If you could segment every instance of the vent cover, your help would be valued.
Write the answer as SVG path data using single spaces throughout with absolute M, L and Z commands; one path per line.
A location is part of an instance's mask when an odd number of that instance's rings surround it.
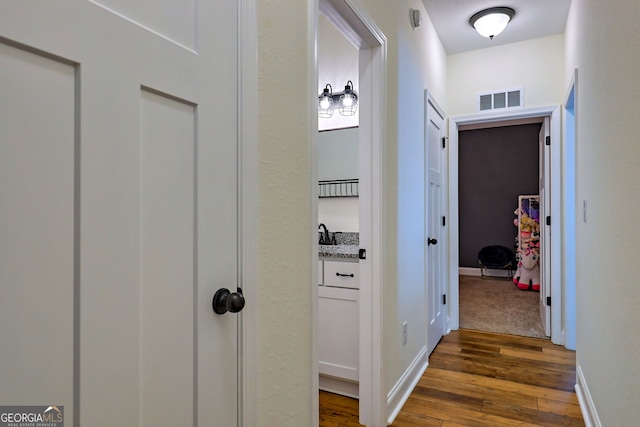
M 494 92 L 479 93 L 477 103 L 478 107 L 478 111 L 483 111 L 505 109 L 523 108 L 524 102 L 523 88 L 515 88 L 517 89 L 512 89 Z

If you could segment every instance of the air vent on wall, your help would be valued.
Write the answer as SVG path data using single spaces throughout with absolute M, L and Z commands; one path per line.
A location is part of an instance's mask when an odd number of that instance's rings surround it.
M 519 88 L 515 89 L 511 89 L 502 91 L 482 93 L 478 94 L 478 99 L 477 103 L 478 107 L 478 111 L 499 110 L 504 109 L 523 108 L 524 104 L 523 88 Z

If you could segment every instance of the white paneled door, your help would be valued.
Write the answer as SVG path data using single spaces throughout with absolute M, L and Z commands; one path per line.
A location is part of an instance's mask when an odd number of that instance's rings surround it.
M 443 219 L 443 150 L 442 139 L 445 135 L 444 124 L 444 114 L 431 97 L 426 95 L 426 145 L 427 185 L 426 204 L 427 210 L 426 217 L 427 243 L 426 258 L 426 284 L 428 324 L 427 335 L 427 350 L 430 355 L 444 334 L 445 319 L 444 306 L 445 291 L 443 284 L 443 278 L 445 271 L 443 267 L 444 246 Z
M 551 225 L 546 223 L 546 219 L 551 217 L 551 193 L 552 189 L 551 180 L 551 154 L 550 145 L 546 144 L 547 139 L 550 138 L 550 121 L 549 117 L 545 117 L 539 135 L 540 169 L 540 189 L 541 209 L 540 220 L 541 236 L 540 241 L 541 259 L 539 260 L 540 270 L 540 279 L 539 308 L 541 321 L 546 335 L 551 337 L 551 308 L 547 301 L 551 296 L 551 262 L 553 254 L 551 252 Z
M 214 314 L 211 299 L 219 287 L 236 291 L 238 271 L 237 247 L 238 3 L 191 0 L 91 0 L 18 1 L 0 0 L 0 340 L 2 347 L 0 405 L 56 405 L 64 407 L 65 426 L 237 426 L 237 314 Z

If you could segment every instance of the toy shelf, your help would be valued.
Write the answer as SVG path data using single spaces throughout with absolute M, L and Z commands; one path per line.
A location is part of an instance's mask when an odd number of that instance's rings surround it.
M 527 249 L 535 250 L 539 255 L 540 231 L 540 195 L 520 195 L 518 198 L 518 207 L 517 211 L 518 215 L 517 222 L 518 233 L 517 238 L 517 255 Z

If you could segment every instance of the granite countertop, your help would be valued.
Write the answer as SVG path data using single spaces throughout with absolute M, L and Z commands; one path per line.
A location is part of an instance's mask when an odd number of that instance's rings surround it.
M 336 245 L 327 245 L 319 244 L 318 248 L 319 252 L 319 258 L 324 259 L 333 259 L 349 261 L 358 261 L 359 249 L 359 232 L 331 232 L 330 235 L 333 241 L 337 243 Z M 322 234 L 319 232 L 319 240 L 322 241 Z
M 340 244 L 336 245 L 319 245 L 319 258 L 329 258 L 351 260 L 358 260 L 359 250 L 359 246 L 351 244 Z

